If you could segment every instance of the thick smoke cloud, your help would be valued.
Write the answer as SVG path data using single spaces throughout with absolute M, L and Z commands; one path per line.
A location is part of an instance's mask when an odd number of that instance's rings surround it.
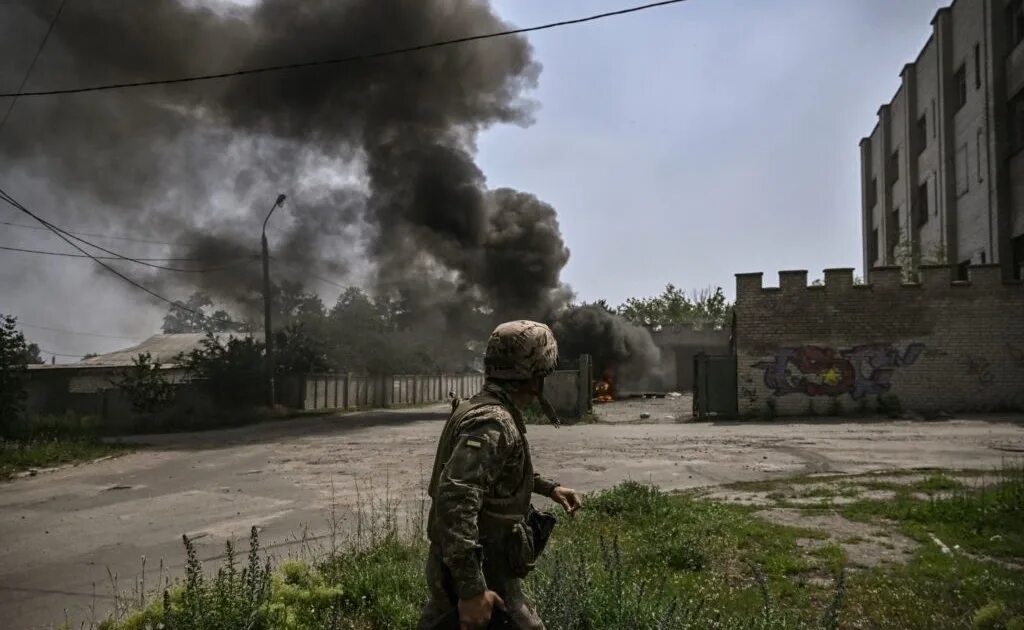
M 661 387 L 659 370 L 660 352 L 646 329 L 636 326 L 596 305 L 586 305 L 562 311 L 553 323 L 553 330 L 558 340 L 560 353 L 564 356 L 573 357 L 585 353 L 592 355 L 595 377 L 612 377 L 618 391 L 642 392 Z
M 249 313 L 258 312 L 259 265 L 255 258 L 260 223 L 279 191 L 290 195 L 287 217 L 276 218 L 272 240 L 277 272 L 299 280 L 318 273 L 346 283 L 352 266 L 367 266 L 374 291 L 398 297 L 430 327 L 464 335 L 473 324 L 466 311 L 489 313 L 490 318 L 551 318 L 563 311 L 571 295 L 559 276 L 569 257 L 554 209 L 529 193 L 490 188 L 474 160 L 476 134 L 494 123 L 529 124 L 533 106 L 522 94 L 536 83 L 540 68 L 525 37 L 508 37 L 362 62 L 191 84 L 21 100 L 0 138 L 0 175 L 7 181 L 31 182 L 22 198 L 58 200 L 44 213 L 58 224 L 77 225 L 95 217 L 126 232 L 161 235 L 178 243 L 181 251 L 223 271 L 185 276 L 157 273 L 145 281 L 178 297 L 199 287 Z M 167 0 L 110 3 L 106 0 L 77 0 L 67 5 L 35 70 L 29 88 L 59 87 L 205 73 L 211 71 L 340 57 L 507 28 L 484 0 L 264 0 L 250 7 Z M 59 2 L 17 0 L 0 6 L 0 81 L 16 86 Z M 623 335 L 614 319 L 594 327 L 595 314 L 562 322 L 567 334 L 576 320 L 596 334 Z M 632 341 L 626 351 L 647 353 L 649 348 Z

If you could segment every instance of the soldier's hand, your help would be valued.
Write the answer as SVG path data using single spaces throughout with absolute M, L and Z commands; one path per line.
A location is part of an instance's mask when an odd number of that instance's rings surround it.
M 583 506 L 580 498 L 576 491 L 572 489 L 559 486 L 552 491 L 551 498 L 553 500 L 562 506 L 568 514 L 572 515 Z
M 478 630 L 486 628 L 491 618 L 494 606 L 505 610 L 505 605 L 502 599 L 495 591 L 486 590 L 477 596 L 469 599 L 460 599 L 458 603 L 458 609 L 460 624 L 460 630 Z

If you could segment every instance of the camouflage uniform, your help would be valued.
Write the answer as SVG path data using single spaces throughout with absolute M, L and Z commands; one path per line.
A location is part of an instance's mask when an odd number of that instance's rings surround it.
M 523 563 L 532 563 L 532 557 L 523 560 L 515 543 L 530 505 L 531 492 L 549 497 L 558 484 L 534 473 L 522 417 L 509 395 L 496 381 L 488 380 L 482 391 L 470 399 L 457 404 L 444 428 L 438 447 L 429 489 L 432 503 L 428 519 L 429 554 L 426 571 L 430 599 L 422 612 L 420 629 L 429 628 L 455 605 L 452 595 L 460 599 L 471 598 L 489 588 L 503 597 L 508 614 L 524 629 L 544 629 L 543 623 L 526 601 L 522 591 Z M 557 360 L 557 347 L 542 359 L 528 348 L 515 348 L 515 353 L 535 366 L 488 363 L 488 376 L 499 372 L 506 379 L 513 369 L 519 369 L 518 374 L 550 372 Z M 498 354 L 493 347 L 509 340 L 499 334 L 500 326 L 488 344 L 488 358 Z M 514 322 L 521 327 L 533 322 Z

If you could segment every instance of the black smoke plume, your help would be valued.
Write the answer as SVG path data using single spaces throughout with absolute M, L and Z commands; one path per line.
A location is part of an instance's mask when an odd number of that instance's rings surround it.
M 586 353 L 592 356 L 595 378 L 611 378 L 618 392 L 642 392 L 660 388 L 660 352 L 646 329 L 633 324 L 597 305 L 585 305 L 562 311 L 554 320 L 552 327 L 558 341 L 560 354 L 566 357 L 573 357 Z
M 569 256 L 554 209 L 529 193 L 489 188 L 474 158 L 478 132 L 497 123 L 529 124 L 533 105 L 522 95 L 537 82 L 540 68 L 525 37 L 506 37 L 368 61 L 189 84 L 20 100 L 0 138 L 0 174 L 25 200 L 48 204 L 39 210 L 57 224 L 117 226 L 118 231 L 159 235 L 178 244 L 175 254 L 198 258 L 202 267 L 226 265 L 222 271 L 180 276 L 161 272 L 143 280 L 177 296 L 199 288 L 253 315 L 259 311 L 258 229 L 278 192 L 290 195 L 283 217 L 275 217 L 271 237 L 276 274 L 300 282 L 319 275 L 347 284 L 359 273 L 375 293 L 399 297 L 425 328 L 464 335 L 472 325 L 464 312 L 487 313 L 491 322 L 509 317 L 548 318 L 564 310 L 572 293 L 559 278 Z M 247 7 L 219 0 L 156 0 L 121 2 L 77 0 L 66 5 L 27 87 L 37 89 L 169 77 L 345 56 L 500 30 L 508 27 L 484 0 L 263 0 Z M 58 0 L 17 0 L 0 4 L 0 82 L 16 87 L 58 5 Z M 594 327 L 583 313 L 561 324 L 567 336 L 575 321 L 594 334 L 611 335 L 612 356 L 649 351 L 635 340 L 623 346 L 617 322 Z

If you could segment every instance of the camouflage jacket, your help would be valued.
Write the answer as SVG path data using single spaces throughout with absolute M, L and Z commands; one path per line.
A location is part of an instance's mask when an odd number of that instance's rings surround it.
M 520 413 L 506 393 L 493 383 L 488 383 L 480 393 L 455 408 L 445 427 L 438 445 L 429 491 L 432 501 L 428 522 L 428 537 L 441 548 L 443 559 L 451 573 L 457 595 L 461 598 L 473 597 L 486 589 L 480 555 L 515 522 L 523 518 L 529 509 L 531 492 L 549 497 L 558 484 L 534 473 L 524 424 Z

